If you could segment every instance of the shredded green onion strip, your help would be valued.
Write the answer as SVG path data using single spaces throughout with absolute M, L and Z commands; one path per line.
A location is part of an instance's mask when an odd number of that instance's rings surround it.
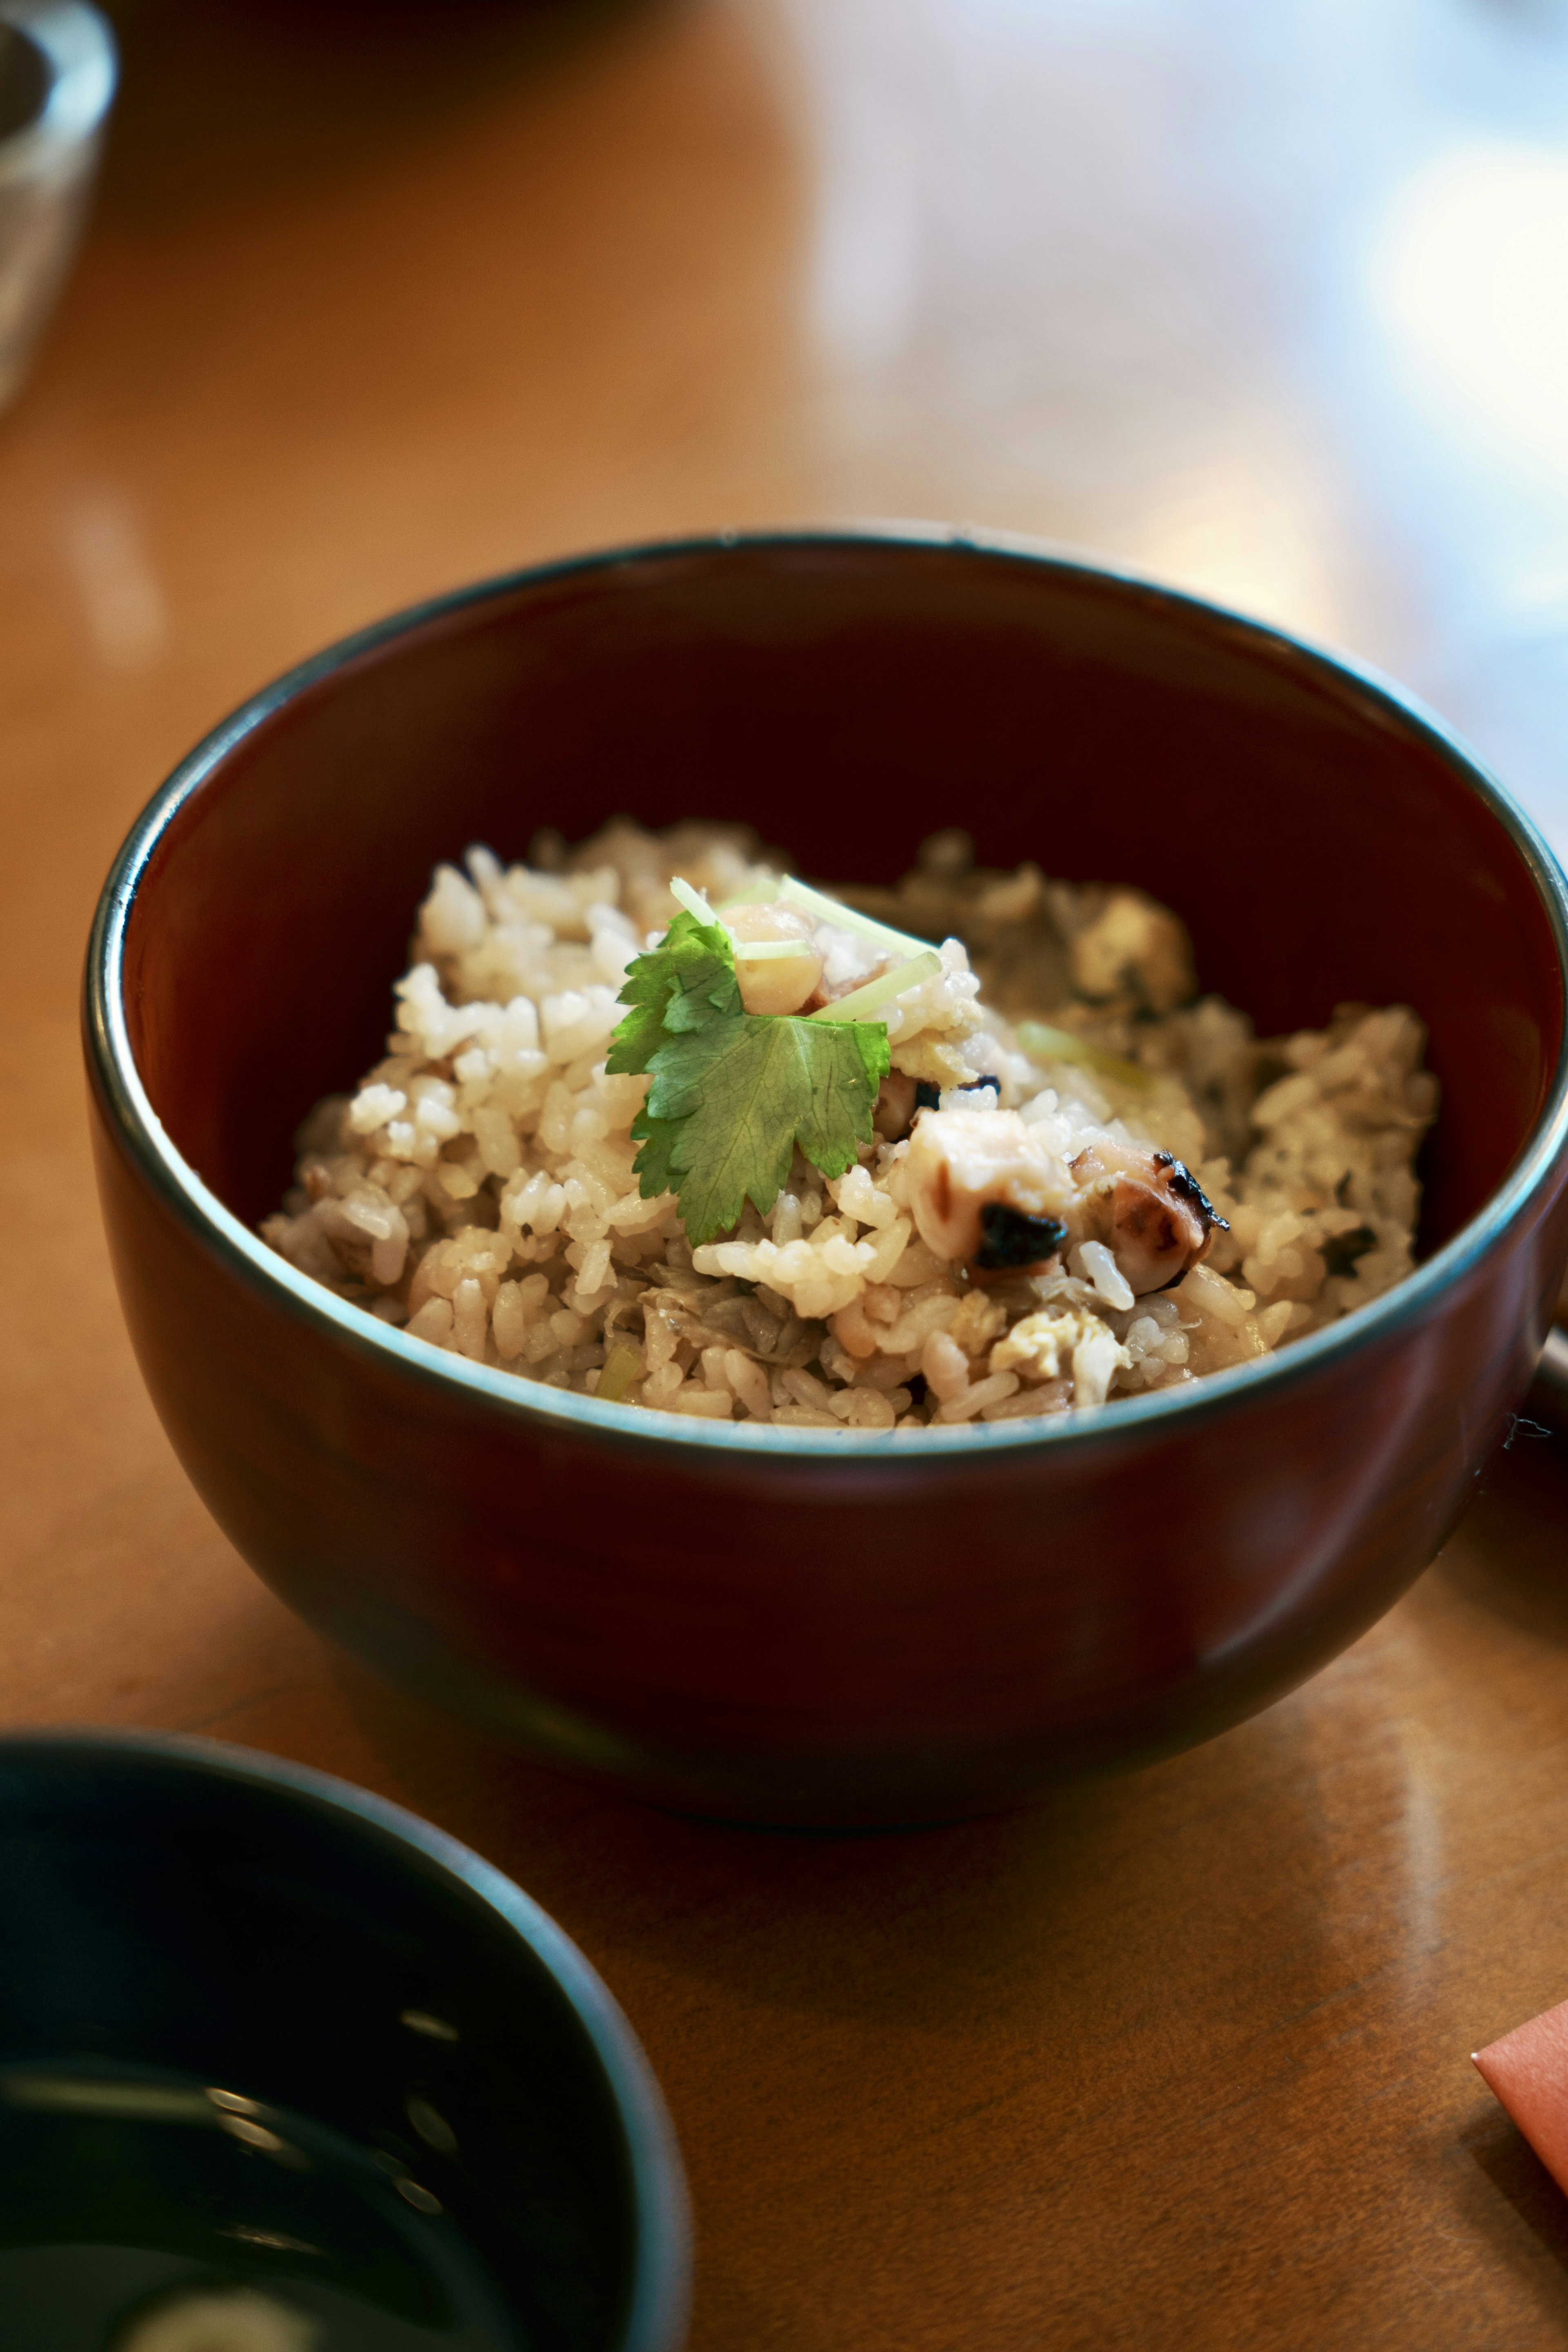
M 929 949 L 807 1016 L 810 1021 L 851 1022 L 875 1018 L 894 998 L 941 971 L 942 967 L 940 953 Z
M 668 886 L 671 893 L 685 908 L 703 924 L 713 924 L 717 919 L 715 912 L 704 894 L 700 894 L 679 876 L 671 876 Z
M 887 926 L 788 876 L 780 883 L 778 895 L 813 915 L 817 920 L 860 934 L 882 946 L 886 951 L 908 956 L 931 952 L 931 943 Z
M 1071 1032 L 1037 1022 L 1026 1021 L 1019 1024 L 1016 1032 L 1017 1042 L 1025 1053 L 1037 1062 L 1064 1062 L 1088 1067 L 1122 1085 L 1145 1092 L 1153 1087 L 1154 1077 L 1142 1065 L 1098 1047 Z
M 890 1001 L 942 971 L 942 957 L 931 945 L 877 922 L 791 877 L 757 885 L 729 898 L 717 909 L 681 877 L 671 877 L 668 887 L 682 906 L 702 922 L 723 924 L 723 915 L 729 908 L 783 901 L 796 906 L 820 921 L 850 929 L 904 957 L 895 967 L 806 1017 L 818 1022 L 854 1022 L 874 1018 Z M 730 934 L 737 961 L 782 959 L 800 953 L 808 941 L 741 941 Z
M 776 884 L 726 900 L 721 908 L 715 910 L 704 897 L 694 890 L 681 877 L 672 877 L 668 886 L 680 903 L 701 921 L 718 924 L 728 931 L 722 917 L 729 908 L 748 905 L 774 903 L 779 894 Z M 780 960 L 798 956 L 809 950 L 811 942 L 805 939 L 754 941 L 742 940 L 730 932 L 735 959 L 745 961 Z
M 942 971 L 942 961 L 930 942 L 879 922 L 788 874 L 778 882 L 756 882 L 715 908 L 679 875 L 670 875 L 671 894 L 700 922 L 715 922 L 730 931 L 723 916 L 734 906 L 795 906 L 818 922 L 828 922 L 875 941 L 884 952 L 900 951 L 901 961 L 815 1013 L 806 1013 L 806 1021 L 872 1021 L 884 1005 Z M 798 954 L 810 942 L 802 939 L 738 939 L 731 933 L 737 962 L 770 962 L 777 957 Z
M 723 913 L 731 908 L 781 901 L 796 906 L 818 921 L 849 929 L 905 958 L 895 967 L 806 1017 L 816 1021 L 858 1021 L 872 1018 L 895 998 L 941 971 L 941 956 L 927 943 L 879 923 L 790 876 L 761 882 L 725 900 L 718 910 L 679 875 L 668 882 L 673 896 L 700 921 L 722 925 Z M 1123 1086 L 1147 1092 L 1155 1078 L 1141 1064 L 1099 1048 L 1071 1031 L 1027 1020 L 1017 1026 L 1017 1043 L 1031 1058 L 1083 1066 Z M 789 940 L 744 942 L 731 936 L 737 961 L 765 961 L 796 956 L 808 942 Z
M 781 878 L 755 884 L 723 902 L 721 914 L 728 908 L 784 901 L 796 906 L 818 921 L 858 933 L 880 945 L 886 950 L 905 957 L 930 950 L 930 942 L 884 925 L 789 875 Z

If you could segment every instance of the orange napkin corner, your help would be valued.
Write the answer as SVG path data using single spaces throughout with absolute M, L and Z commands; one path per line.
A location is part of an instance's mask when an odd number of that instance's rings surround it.
M 1568 2000 L 1513 2030 L 1472 2056 L 1475 2066 L 1562 2188 L 1568 2194 Z

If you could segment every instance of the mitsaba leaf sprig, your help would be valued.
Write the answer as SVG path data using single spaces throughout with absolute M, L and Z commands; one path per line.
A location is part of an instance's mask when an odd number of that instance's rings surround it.
M 689 1241 L 699 1246 L 734 1226 L 748 1199 L 764 1215 L 785 1185 L 795 1147 L 828 1178 L 845 1174 L 874 1135 L 872 1117 L 880 1083 L 891 1066 L 886 1024 L 865 1017 L 875 1006 L 856 1001 L 874 995 L 878 1005 L 925 976 L 924 957 L 939 967 L 934 951 L 923 950 L 910 961 L 923 968 L 888 975 L 811 1017 L 746 1013 L 736 969 L 736 942 L 693 891 L 679 888 L 683 904 L 658 946 L 632 961 L 619 1000 L 630 1009 L 612 1038 L 607 1067 L 612 1074 L 647 1074 L 652 1083 L 630 1135 L 641 1147 L 635 1164 L 644 1199 L 674 1191 Z
M 679 912 L 658 947 L 631 961 L 617 1001 L 632 1008 L 614 1033 L 607 1068 L 612 1074 L 641 1074 L 652 1068 L 652 1057 L 674 1036 L 697 1033 L 710 1021 L 734 1018 L 743 1013 L 732 943 L 705 908 L 699 914 Z

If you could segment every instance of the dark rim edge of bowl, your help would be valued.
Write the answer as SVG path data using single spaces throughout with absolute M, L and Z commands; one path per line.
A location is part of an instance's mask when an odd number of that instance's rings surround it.
M 662 2090 L 628 2021 L 595 1969 L 558 1924 L 510 1878 L 468 1846 L 406 1809 L 339 1777 L 266 1752 L 186 1734 L 66 1727 L 0 1733 L 0 1759 L 34 1752 L 92 1758 L 131 1753 L 165 1769 L 236 1781 L 295 1800 L 341 1819 L 395 1850 L 414 1849 L 423 1865 L 457 1885 L 499 1917 L 538 1959 L 566 1999 L 605 2083 L 623 2138 L 635 2227 L 633 2271 L 616 2352 L 674 2352 L 684 2342 L 690 2305 L 691 2224 L 684 2167 Z
M 1568 1144 L 1568 881 L 1537 827 L 1458 735 L 1413 695 L 1370 667 L 1205 597 L 1164 584 L 1133 569 L 1098 562 L 1016 534 L 897 520 L 882 524 L 705 532 L 554 559 L 437 594 L 350 634 L 276 677 L 238 706 L 187 754 L 142 809 L 118 853 L 94 911 L 84 977 L 83 1017 L 92 1071 L 128 1144 L 155 1191 L 228 1269 L 342 1346 L 385 1359 L 449 1394 L 454 1384 L 491 1405 L 633 1449 L 682 1444 L 720 1459 L 727 1451 L 779 1459 L 791 1454 L 866 1467 L 869 1456 L 952 1467 L 1024 1448 L 1103 1443 L 1179 1415 L 1184 1423 L 1224 1409 L 1248 1383 L 1299 1384 L 1328 1360 L 1412 1321 L 1434 1297 L 1485 1255 Z M 657 1415 L 566 1391 L 429 1349 L 299 1273 L 226 1209 L 170 1141 L 143 1089 L 126 1031 L 120 983 L 124 925 L 142 873 L 166 824 L 237 743 L 301 692 L 397 638 L 535 584 L 642 564 L 751 549 L 826 549 L 960 551 L 1124 589 L 1241 635 L 1266 651 L 1308 667 L 1342 698 L 1348 685 L 1370 699 L 1383 718 L 1436 754 L 1500 824 L 1534 883 L 1555 940 L 1566 1023 L 1547 1097 L 1504 1181 L 1455 1235 L 1382 1297 L 1284 1349 L 1171 1390 L 1122 1398 L 1093 1413 L 907 1432 L 820 1431 Z

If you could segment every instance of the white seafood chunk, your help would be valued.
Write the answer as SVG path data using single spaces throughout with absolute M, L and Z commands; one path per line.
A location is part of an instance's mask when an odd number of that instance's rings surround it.
M 975 1257 L 983 1246 L 982 1210 L 995 1202 L 1025 1217 L 1060 1221 L 1075 1192 L 1074 1177 L 1044 1132 L 1012 1111 L 952 1109 L 925 1111 L 917 1120 L 907 1160 L 906 1192 L 921 1237 L 938 1259 L 959 1262 Z

